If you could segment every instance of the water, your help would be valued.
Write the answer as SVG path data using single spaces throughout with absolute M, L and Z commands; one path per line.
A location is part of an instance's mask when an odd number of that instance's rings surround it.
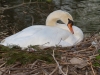
M 100 0 L 53 0 L 53 3 L 55 4 L 39 4 L 41 5 L 37 4 L 32 4 L 27 6 L 21 7 L 16 8 L 8 10 L 5 10 L 3 14 L 5 17 L 1 20 L 3 20 L 3 23 L 0 23 L 0 32 L 3 31 L 9 32 L 9 33 L 13 34 L 31 25 L 32 25 L 32 21 L 34 24 L 45 24 L 45 22 L 47 15 L 51 12 L 55 10 L 60 9 L 64 10 L 68 12 L 73 16 L 74 20 L 74 24 L 82 29 L 84 33 L 97 32 L 95 31 L 99 32 L 100 30 Z M 10 6 L 17 5 L 21 3 L 22 3 L 23 0 L 13 0 L 15 1 L 9 0 L 7 4 L 6 5 Z M 35 19 L 32 19 L 33 18 Z

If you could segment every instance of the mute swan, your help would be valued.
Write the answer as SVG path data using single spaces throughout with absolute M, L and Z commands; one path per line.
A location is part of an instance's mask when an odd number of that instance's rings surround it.
M 59 47 L 59 45 L 63 47 L 72 46 L 80 42 L 83 38 L 83 33 L 81 29 L 75 26 L 72 26 L 73 22 L 73 19 L 71 15 L 67 12 L 61 10 L 57 10 L 55 11 L 50 14 L 49 15 L 46 20 L 46 26 L 40 25 L 36 25 L 28 27 L 17 33 L 8 37 L 3 40 L 2 40 L 0 44 L 5 45 L 3 46 L 8 46 L 17 45 L 23 48 L 26 48 L 31 45 L 41 45 L 47 47 L 56 46 L 58 45 Z M 61 20 L 64 23 L 66 24 L 61 24 L 57 23 L 57 20 Z

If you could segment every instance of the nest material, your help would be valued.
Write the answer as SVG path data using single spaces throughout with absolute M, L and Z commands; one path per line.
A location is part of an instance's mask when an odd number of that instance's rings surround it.
M 41 60 L 37 59 L 35 62 L 23 65 L 21 63 L 17 62 L 15 63 L 17 64 L 13 64 L 8 66 L 5 65 L 6 63 L 3 58 L 1 59 L 0 60 L 0 75 L 100 75 L 100 65 L 96 66 L 96 68 L 94 64 L 97 63 L 99 64 L 100 62 L 100 59 L 98 58 L 99 60 L 96 60 L 97 55 L 99 57 L 100 57 L 99 53 L 100 49 L 100 37 L 99 35 L 95 35 L 95 36 L 86 37 L 82 42 L 75 46 L 71 47 L 62 48 L 62 47 L 50 48 L 42 49 L 46 51 L 46 50 L 51 49 L 52 51 L 52 55 L 51 53 L 53 60 L 54 58 L 55 63 L 53 63 L 47 64 L 46 61 Z

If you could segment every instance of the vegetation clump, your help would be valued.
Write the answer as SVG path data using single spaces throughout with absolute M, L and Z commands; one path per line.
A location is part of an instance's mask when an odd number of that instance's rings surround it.
M 49 50 L 42 50 L 38 48 L 38 50 L 37 50 L 37 47 L 37 46 L 32 47 L 35 49 L 38 51 L 34 51 L 32 52 L 25 51 L 28 49 L 22 50 L 20 49 L 22 48 L 15 46 L 12 48 L 7 47 L 3 46 L 0 46 L 0 50 L 1 54 L 0 52 L 1 57 L 0 55 L 1 58 L 5 58 L 5 59 L 7 62 L 7 64 L 13 64 L 17 62 L 19 62 L 23 64 L 30 63 L 31 63 L 37 60 L 37 59 L 47 61 L 49 63 L 55 62 L 54 61 L 51 54 L 52 54 L 52 49 L 51 51 Z

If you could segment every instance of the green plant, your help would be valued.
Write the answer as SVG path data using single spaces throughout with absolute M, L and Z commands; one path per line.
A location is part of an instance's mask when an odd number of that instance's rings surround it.
M 100 55 L 98 55 L 97 57 L 96 55 L 95 62 L 94 60 L 93 66 L 98 67 L 100 67 Z
M 100 49 L 98 51 L 100 54 Z
M 53 63 L 54 61 L 51 54 L 52 54 L 52 49 L 50 48 L 51 49 L 41 50 L 38 46 L 34 46 L 31 48 L 33 48 L 38 51 L 28 52 L 25 50 L 21 50 L 21 48 L 17 46 L 15 46 L 12 48 L 7 47 L 3 46 L 0 46 L 0 51 L 3 51 L 1 52 L 0 53 L 0 58 L 5 58 L 3 59 L 7 62 L 8 66 L 9 64 L 13 64 L 17 62 L 19 62 L 23 64 L 30 63 L 31 63 L 37 60 L 37 59 L 45 61 L 48 63 Z
M 97 57 L 96 55 L 96 60 L 100 60 L 100 55 L 98 55 Z

